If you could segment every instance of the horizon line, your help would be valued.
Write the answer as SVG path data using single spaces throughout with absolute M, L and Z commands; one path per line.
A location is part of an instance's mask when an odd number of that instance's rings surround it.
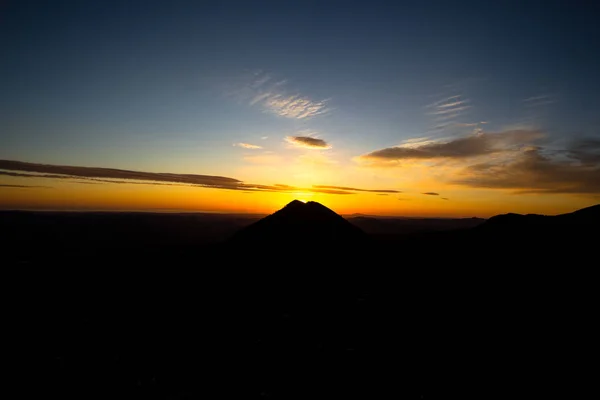
M 277 211 L 269 212 L 222 211 L 206 210 L 192 210 L 166 209 L 116 209 L 112 210 L 102 209 L 61 209 L 39 208 L 28 208 L 24 209 L 20 208 L 0 208 L 0 212 L 26 212 L 82 213 L 123 213 L 168 214 L 206 214 L 229 215 L 267 216 Z M 471 218 L 488 219 L 492 217 L 483 217 L 471 215 L 469 216 L 434 216 L 412 215 L 400 215 L 380 214 L 356 212 L 354 213 L 337 213 L 343 217 L 356 217 L 361 216 L 379 218 L 394 218 L 417 219 L 467 219 Z

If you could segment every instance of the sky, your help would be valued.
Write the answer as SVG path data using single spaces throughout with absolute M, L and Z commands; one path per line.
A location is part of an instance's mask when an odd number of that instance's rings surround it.
M 381 215 L 486 217 L 507 212 L 557 214 L 600 203 L 600 188 L 600 7 L 589 1 L 455 1 L 253 1 L 4 1 L 0 5 L 0 198 L 0 209 L 272 212 L 294 199 L 318 201 L 338 212 Z

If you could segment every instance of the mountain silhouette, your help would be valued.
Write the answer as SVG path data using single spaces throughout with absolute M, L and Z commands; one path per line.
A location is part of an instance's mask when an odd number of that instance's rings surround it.
M 447 398 L 471 393 L 484 398 L 506 398 L 522 392 L 525 398 L 535 398 L 544 389 L 550 394 L 586 394 L 595 388 L 582 386 L 582 375 L 592 386 L 595 378 L 588 364 L 599 334 L 592 317 L 596 311 L 596 254 L 600 205 L 557 216 L 507 214 L 496 216 L 476 227 L 393 236 L 406 237 L 400 241 L 371 236 L 320 203 L 294 201 L 273 214 L 252 223 L 220 215 L 186 215 L 90 213 L 42 213 L 0 212 L 0 239 L 4 240 L 13 279 L 9 293 L 16 300 L 7 325 L 16 327 L 20 362 L 31 367 L 24 390 L 35 388 L 68 398 L 91 397 L 177 399 L 207 397 L 207 393 L 218 393 L 223 398 Z M 228 242 L 199 246 L 203 235 L 219 235 L 238 231 Z
M 562 229 L 566 227 L 574 227 L 600 224 L 600 204 L 567 213 L 553 216 L 534 214 L 527 214 L 525 215 L 512 213 L 497 215 L 489 219 L 479 227 L 483 230 L 502 229 L 537 229 L 541 228 L 548 229 Z
M 231 242 L 240 244 L 251 243 L 276 243 L 280 245 L 289 245 L 300 246 L 312 243 L 345 243 L 366 241 L 367 236 L 362 230 L 319 202 L 310 201 L 305 203 L 298 200 L 294 200 L 278 211 L 240 230 L 231 238 Z
M 600 226 L 600 204 L 568 213 L 551 216 L 547 215 L 529 214 L 525 215 L 512 213 L 494 216 L 479 226 L 473 228 L 471 232 L 472 244 L 482 251 L 498 253 L 497 249 L 502 248 L 503 255 L 525 255 L 538 259 L 538 264 L 542 260 L 551 261 L 560 256 L 566 256 L 572 261 L 584 258 L 592 253 L 597 239 L 597 231 Z

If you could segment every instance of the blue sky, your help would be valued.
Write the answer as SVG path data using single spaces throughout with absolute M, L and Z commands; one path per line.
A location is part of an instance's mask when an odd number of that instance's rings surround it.
M 261 162 L 292 151 L 286 137 L 314 137 L 325 141 L 331 148 L 323 154 L 343 165 L 354 165 L 357 157 L 417 139 L 448 141 L 478 132 L 501 132 L 518 129 L 544 131 L 540 142 L 547 151 L 565 148 L 571 140 L 600 137 L 600 88 L 599 9 L 593 2 L 512 1 L 494 2 L 400 1 L 202 2 L 192 1 L 6 1 L 0 8 L 0 39 L 4 54 L 0 67 L 0 158 L 30 162 L 224 175 L 245 174 L 244 165 L 261 153 Z M 233 146 L 237 143 L 247 143 L 262 149 Z

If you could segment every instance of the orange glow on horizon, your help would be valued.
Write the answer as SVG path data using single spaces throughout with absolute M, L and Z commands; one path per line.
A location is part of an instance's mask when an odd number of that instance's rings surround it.
M 564 196 L 545 197 L 541 195 L 515 196 L 505 192 L 446 192 L 450 200 L 443 200 L 441 196 L 425 195 L 421 192 L 392 194 L 380 193 L 333 194 L 297 191 L 290 192 L 248 191 L 179 186 L 164 186 L 121 184 L 86 184 L 37 178 L 18 179 L 18 184 L 36 186 L 28 188 L 0 187 L 0 209 L 74 210 L 178 212 L 209 212 L 270 214 L 296 199 L 304 202 L 316 201 L 344 215 L 359 213 L 373 215 L 437 217 L 488 217 L 506 212 L 529 213 L 533 212 L 553 215 L 568 212 L 594 204 L 582 197 Z

